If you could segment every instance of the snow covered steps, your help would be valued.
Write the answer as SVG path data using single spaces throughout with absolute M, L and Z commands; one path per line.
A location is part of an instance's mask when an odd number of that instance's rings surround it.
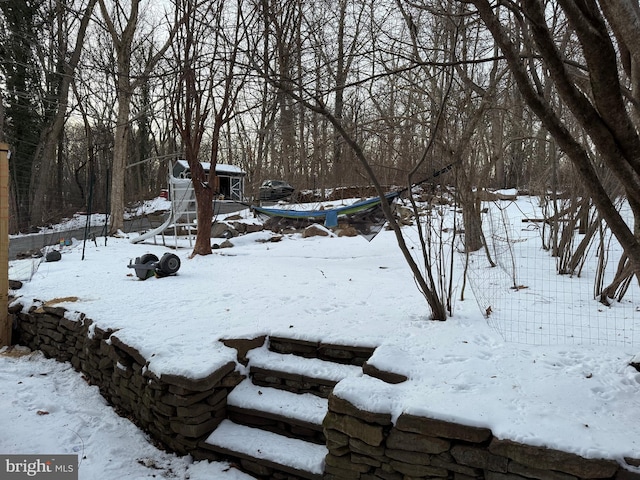
M 345 353 L 336 349 L 321 348 L 311 343 L 279 338 L 276 342 L 269 342 L 253 349 L 238 349 L 240 358 L 245 359 L 249 377 L 236 386 L 227 397 L 227 417 L 204 442 L 202 446 L 236 463 L 244 470 L 260 478 L 292 480 L 296 479 L 321 480 L 324 470 L 324 460 L 328 452 L 322 424 L 328 410 L 328 397 L 336 383 L 347 377 L 363 375 L 360 357 L 370 356 L 370 352 L 350 351 Z M 338 360 L 356 361 L 356 364 L 339 363 Z M 333 362 L 326 358 L 332 355 L 339 357 Z M 316 353 L 321 353 L 325 358 L 317 358 Z
M 230 393 L 227 399 L 227 417 L 236 423 L 263 429 L 286 436 L 298 438 L 314 443 L 325 445 L 325 439 L 322 426 L 322 422 L 328 410 L 327 400 L 309 393 L 298 394 L 273 388 L 254 385 L 249 379 L 245 379 Z
M 242 467 L 252 473 L 257 475 L 271 477 L 274 470 L 299 478 L 313 480 L 319 480 L 323 478 L 324 460 L 328 452 L 325 446 L 287 437 L 259 429 L 236 424 L 229 420 L 224 420 L 208 438 L 205 442 L 213 450 L 230 457 L 238 458 Z
M 360 345 L 361 346 L 331 344 L 318 341 L 312 341 L 300 339 L 293 339 L 271 335 L 269 338 L 269 350 L 284 354 L 294 354 L 302 357 L 311 358 L 317 358 L 338 363 L 356 365 L 362 366 L 374 353 L 375 347 Z
M 324 398 L 328 397 L 336 383 L 345 378 L 352 376 L 361 376 L 363 372 L 360 366 L 336 363 L 315 358 L 306 358 L 292 354 L 281 354 L 271 351 L 264 346 L 247 352 L 247 357 L 249 361 L 249 372 L 254 384 L 262 386 L 271 387 L 298 393 L 311 393 Z

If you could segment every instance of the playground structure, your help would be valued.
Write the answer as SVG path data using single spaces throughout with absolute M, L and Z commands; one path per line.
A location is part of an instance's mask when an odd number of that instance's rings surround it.
M 191 179 L 187 178 L 177 178 L 170 174 L 168 179 L 169 185 L 169 196 L 171 203 L 171 207 L 168 216 L 160 226 L 143 233 L 136 237 L 130 239 L 130 242 L 135 244 L 140 243 L 152 237 L 155 243 L 155 237 L 161 234 L 163 245 L 166 245 L 165 231 L 169 229 L 173 229 L 174 247 L 177 248 L 177 241 L 179 232 L 186 232 L 189 242 L 189 246 L 193 245 L 194 233 L 196 226 L 196 218 L 197 210 L 195 194 Z
M 178 234 L 186 234 L 190 246 L 193 246 L 197 224 L 197 208 L 195 194 L 188 166 L 185 160 L 177 160 L 169 169 L 168 176 L 169 196 L 171 207 L 168 216 L 161 225 L 130 239 L 131 243 L 138 244 L 152 237 L 156 243 L 156 236 L 161 234 L 163 245 L 167 246 L 165 234 L 167 230 L 173 229 L 174 249 L 178 246 Z M 232 201 L 242 201 L 244 197 L 244 171 L 232 165 L 217 164 L 216 169 L 216 179 L 222 195 Z M 203 167 L 207 175 L 211 164 L 202 162 Z

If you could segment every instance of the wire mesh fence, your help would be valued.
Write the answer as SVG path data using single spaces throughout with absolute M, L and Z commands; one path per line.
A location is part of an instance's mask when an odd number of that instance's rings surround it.
M 622 250 L 609 234 L 602 238 L 597 238 L 586 252 L 583 266 L 578 275 L 558 274 L 558 258 L 552 255 L 553 249 L 548 248 L 549 230 L 536 199 L 524 198 L 515 201 L 487 202 L 483 222 L 488 249 L 484 252 L 475 252 L 469 257 L 468 279 L 479 307 L 486 316 L 488 322 L 506 341 L 525 344 L 546 345 L 578 344 L 583 345 L 638 345 L 640 338 L 634 338 L 634 332 L 640 328 L 640 290 L 636 279 L 630 282 L 628 289 L 620 300 L 610 300 L 608 305 L 603 304 L 593 289 L 597 279 L 599 263 L 603 254 L 613 263 L 622 255 Z M 615 265 L 608 265 L 604 272 L 605 285 L 614 279 Z M 574 242 L 580 241 L 580 236 L 576 235 Z

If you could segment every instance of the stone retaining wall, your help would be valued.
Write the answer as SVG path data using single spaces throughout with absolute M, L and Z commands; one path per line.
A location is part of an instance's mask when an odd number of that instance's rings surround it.
M 427 418 L 401 415 L 394 425 L 389 414 L 370 413 L 332 394 L 329 398 L 329 410 L 323 423 L 328 451 L 324 479 L 329 480 L 409 480 L 417 479 L 480 480 L 640 480 L 640 474 L 627 471 L 614 461 L 584 458 L 568 453 L 496 439 L 490 430 L 460 425 Z M 10 310 L 14 323 L 14 340 L 50 357 L 69 362 L 86 377 L 88 382 L 98 386 L 103 396 L 122 414 L 130 419 L 168 449 L 180 454 L 190 454 L 197 459 L 221 460 L 218 454 L 199 445 L 227 415 L 226 396 L 242 379 L 234 362 L 229 362 L 207 377 L 197 380 L 171 375 L 157 376 L 147 369 L 148 362 L 137 350 L 123 343 L 114 331 L 101 329 L 82 314 L 69 312 L 62 308 L 43 306 L 24 313 L 20 304 Z M 232 341 L 225 342 L 237 348 L 241 362 L 248 349 L 262 344 L 264 337 L 236 344 Z M 640 466 L 640 458 L 626 460 L 629 465 Z M 368 352 L 355 362 L 364 362 Z
M 217 459 L 211 451 L 199 447 L 200 441 L 206 438 L 226 416 L 226 403 L 228 392 L 243 379 L 236 369 L 236 362 L 230 362 L 205 378 L 195 380 L 175 375 L 163 375 L 159 377 L 147 369 L 148 362 L 137 350 L 123 343 L 112 330 L 105 331 L 95 326 L 92 321 L 83 315 L 69 312 L 62 308 L 44 306 L 31 309 L 30 313 L 21 313 L 22 306 L 17 305 L 13 310 L 15 341 L 34 350 L 41 350 L 46 356 L 71 363 L 75 369 L 83 373 L 88 382 L 98 386 L 102 395 L 124 416 L 149 433 L 166 448 L 180 454 L 190 454 L 197 458 Z
M 347 401 L 334 395 L 329 398 L 329 412 L 323 421 L 329 454 L 326 459 L 325 480 L 404 480 L 417 479 L 492 480 L 562 480 L 595 479 L 640 480 L 640 475 L 621 468 L 618 463 L 610 460 L 586 459 L 573 454 L 538 447 L 534 447 L 495 438 L 489 429 L 465 426 L 427 418 L 401 414 L 394 425 L 389 414 L 372 413 L 358 409 Z M 639 459 L 626 459 L 630 465 L 640 465 Z

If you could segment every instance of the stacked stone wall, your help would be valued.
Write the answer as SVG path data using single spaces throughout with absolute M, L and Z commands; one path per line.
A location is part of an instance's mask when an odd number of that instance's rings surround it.
M 416 479 L 453 480 L 640 480 L 640 475 L 622 467 L 617 462 L 604 459 L 588 459 L 569 453 L 522 444 L 494 437 L 490 430 L 404 414 L 393 423 L 390 414 L 367 412 L 332 394 L 329 398 L 329 410 L 322 424 L 328 452 L 325 463 L 324 480 L 412 480 Z M 243 379 L 232 361 L 205 378 L 196 379 L 164 374 L 159 377 L 147 369 L 148 361 L 134 348 L 121 341 L 114 330 L 102 330 L 82 314 L 69 312 L 62 308 L 43 306 L 25 313 L 19 304 L 9 310 L 14 322 L 14 340 L 52 358 L 67 362 L 83 374 L 88 382 L 98 386 L 103 396 L 122 414 L 129 418 L 166 448 L 180 454 L 190 454 L 197 459 L 221 460 L 219 454 L 201 446 L 202 442 L 227 415 L 227 394 Z M 265 338 L 258 338 L 237 349 L 241 360 L 249 349 L 262 344 Z M 640 466 L 640 456 L 624 459 L 629 466 Z
M 121 341 L 114 330 L 102 330 L 82 314 L 71 313 L 62 308 L 46 307 L 32 308 L 29 313 L 21 312 L 22 307 L 17 305 L 11 313 L 14 320 L 14 334 L 16 341 L 35 350 L 40 350 L 48 357 L 71 363 L 76 370 L 82 372 L 88 383 L 98 386 L 102 395 L 122 414 L 146 431 L 168 450 L 181 454 L 190 454 L 197 458 L 217 459 L 210 450 L 200 448 L 199 443 L 207 437 L 226 416 L 226 403 L 228 392 L 243 379 L 237 372 L 235 362 L 229 362 L 205 378 L 196 379 L 164 374 L 159 377 L 147 369 L 148 361 L 134 348 Z
M 640 480 L 640 474 L 624 469 L 615 461 L 604 459 L 587 459 L 573 454 L 545 448 L 530 446 L 496 438 L 489 429 L 460 425 L 439 420 L 403 414 L 393 424 L 390 414 L 373 413 L 357 408 L 347 401 L 332 394 L 329 399 L 329 411 L 323 423 L 329 453 L 326 459 L 325 480 L 405 480 L 422 479 L 445 480 L 585 480 L 589 479 Z M 627 458 L 628 465 L 640 465 L 640 460 Z

